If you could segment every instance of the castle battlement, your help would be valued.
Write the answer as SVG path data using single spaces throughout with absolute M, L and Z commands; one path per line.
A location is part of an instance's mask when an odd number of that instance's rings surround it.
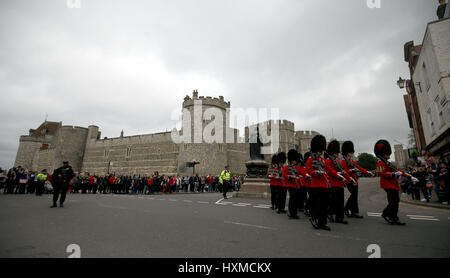
M 183 105 L 183 109 L 194 105 L 194 100 L 198 100 L 202 101 L 202 105 L 209 106 L 214 106 L 224 110 L 228 108 L 230 108 L 230 102 L 225 101 L 223 96 L 219 96 L 219 98 L 214 98 L 210 96 L 198 96 L 198 91 L 194 89 L 193 93 L 192 98 L 187 95 L 184 99 Z

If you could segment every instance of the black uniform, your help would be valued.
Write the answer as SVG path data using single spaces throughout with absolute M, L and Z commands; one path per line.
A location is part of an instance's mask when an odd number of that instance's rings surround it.
M 56 207 L 57 202 L 60 194 L 61 194 L 61 196 L 59 200 L 60 204 L 61 208 L 62 207 L 65 200 L 66 194 L 70 184 L 70 181 L 75 175 L 73 171 L 71 166 L 67 165 L 66 165 L 59 168 L 54 171 L 52 176 L 53 194 L 53 206 L 51 207 Z

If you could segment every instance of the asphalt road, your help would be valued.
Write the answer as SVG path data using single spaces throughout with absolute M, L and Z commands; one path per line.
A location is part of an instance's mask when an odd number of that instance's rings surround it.
M 48 208 L 51 204 L 50 196 L 16 195 L 0 195 L 0 257 L 69 257 L 73 252 L 67 252 L 67 247 L 73 243 L 80 247 L 81 257 L 110 257 L 183 258 L 245 258 L 249 257 L 264 258 L 339 258 L 343 257 L 366 258 L 372 253 L 367 251 L 368 245 L 377 244 L 380 248 L 380 254 L 382 258 L 393 257 L 450 257 L 450 211 L 401 203 L 399 217 L 408 224 L 404 227 L 388 225 L 379 215 L 387 203 L 385 193 L 379 189 L 378 178 L 361 179 L 360 188 L 360 210 L 365 219 L 348 219 L 350 225 L 330 224 L 332 231 L 314 230 L 305 216 L 300 213 L 300 220 L 289 220 L 286 215 L 278 215 L 269 208 L 268 200 L 233 198 L 223 200 L 219 193 L 156 195 L 103 195 L 69 194 L 64 208 Z

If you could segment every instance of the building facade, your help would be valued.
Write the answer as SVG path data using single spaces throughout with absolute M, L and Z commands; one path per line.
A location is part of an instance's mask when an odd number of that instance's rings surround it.
M 450 97 L 450 18 L 449 18 L 428 23 L 420 52 L 417 56 L 412 75 L 411 87 L 413 85 L 417 102 L 417 109 L 413 113 L 419 113 L 422 124 L 424 141 L 421 149 L 426 151 L 431 155 L 448 162 L 450 154 L 450 107 L 449 103 Z M 420 133 L 418 131 L 420 124 L 415 127 L 415 133 Z

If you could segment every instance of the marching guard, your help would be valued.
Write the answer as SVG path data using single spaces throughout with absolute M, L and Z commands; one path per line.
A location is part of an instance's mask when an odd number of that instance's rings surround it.
M 341 163 L 345 171 L 351 176 L 353 180 L 345 184 L 347 188 L 351 195 L 348 199 L 344 208 L 344 212 L 348 217 L 353 218 L 364 218 L 359 214 L 358 197 L 358 171 L 368 175 L 374 176 L 374 174 L 368 171 L 359 165 L 352 159 L 355 153 L 353 141 L 345 141 L 342 146 L 342 151 L 343 159 Z
M 271 197 L 271 209 L 273 210 L 278 209 L 278 201 L 277 203 L 279 189 L 282 185 L 283 187 L 281 170 L 278 165 L 278 155 L 276 154 L 272 156 L 272 164 L 268 171 L 267 177 L 270 179 Z
M 288 153 L 288 165 L 283 168 L 283 182 L 289 192 L 289 202 L 288 207 L 289 213 L 288 215 L 289 219 L 299 219 L 298 212 L 298 205 L 299 189 L 298 185 L 299 181 L 299 175 L 297 165 L 298 160 L 299 156 L 297 150 L 291 149 Z
M 310 221 L 314 228 L 330 231 L 332 229 L 327 224 L 327 217 L 329 201 L 329 188 L 330 188 L 325 170 L 325 161 L 323 157 L 324 152 L 326 149 L 326 138 L 322 135 L 316 135 L 311 142 L 311 155 L 306 164 L 306 169 L 311 178 L 311 216 Z
M 406 177 L 411 178 L 411 175 L 397 169 L 392 163 L 388 161 L 392 152 L 391 147 L 388 141 L 384 140 L 380 140 L 375 144 L 374 151 L 375 155 L 381 160 L 376 164 L 378 173 L 380 177 L 380 185 L 382 189 L 384 189 L 387 194 L 388 206 L 383 210 L 382 217 L 389 223 L 395 225 L 399 225 L 403 226 L 406 224 L 399 220 L 398 213 L 399 204 L 400 198 L 399 194 L 400 188 L 396 177 L 402 176 Z
M 286 203 L 286 199 L 287 189 L 283 182 L 281 186 L 279 186 L 278 191 L 277 198 L 278 196 L 277 205 L 277 214 L 286 213 L 285 207 Z M 277 157 L 278 159 L 278 167 L 279 169 L 283 169 L 286 162 L 286 153 L 282 152 L 280 152 Z
M 344 181 L 352 179 L 337 159 L 340 153 L 340 142 L 334 140 L 329 143 L 327 150 L 327 154 L 328 158 L 326 159 L 325 166 L 327 175 L 329 178 L 329 182 L 331 187 L 330 194 L 331 198 L 330 203 L 330 209 L 329 213 L 330 221 L 343 224 L 348 224 L 348 222 L 344 220 Z

